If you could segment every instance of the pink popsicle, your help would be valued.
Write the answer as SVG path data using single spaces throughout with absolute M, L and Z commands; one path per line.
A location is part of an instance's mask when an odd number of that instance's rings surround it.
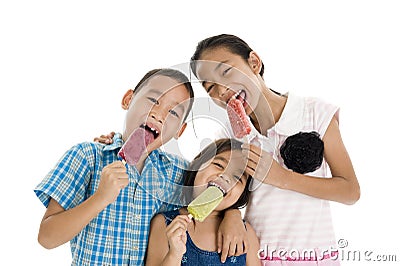
M 235 137 L 240 138 L 241 138 L 250 133 L 251 131 L 250 123 L 249 123 L 245 110 L 241 101 L 237 99 L 233 99 L 228 102 L 227 109 L 227 111 L 230 123 L 234 133 Z
M 147 132 L 144 128 L 140 127 L 133 132 L 128 138 L 120 150 L 118 154 L 120 156 L 130 165 L 134 165 L 137 163 L 144 152 L 148 144 L 154 140 L 154 136 L 151 132 Z

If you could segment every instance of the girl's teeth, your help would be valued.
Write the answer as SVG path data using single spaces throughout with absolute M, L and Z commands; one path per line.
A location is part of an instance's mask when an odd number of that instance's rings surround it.
M 237 99 L 238 95 L 239 97 L 240 91 L 236 93 L 232 96 L 232 99 Z

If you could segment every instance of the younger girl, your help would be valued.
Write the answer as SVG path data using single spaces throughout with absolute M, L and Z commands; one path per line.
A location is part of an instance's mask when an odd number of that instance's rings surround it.
M 186 186 L 193 187 L 192 194 L 193 198 L 200 194 L 207 186 L 212 185 L 219 187 L 225 194 L 224 198 L 214 211 L 202 222 L 191 221 L 188 217 L 188 212 L 186 207 L 178 210 L 166 212 L 157 215 L 152 219 L 149 240 L 146 265 L 221 265 L 220 256 L 217 252 L 217 232 L 226 209 L 238 208 L 243 207 L 247 204 L 249 196 L 248 189 L 250 178 L 247 174 L 243 173 L 246 163 L 241 151 L 241 142 L 231 139 L 221 139 L 206 147 L 192 162 L 190 167 L 184 175 Z M 249 242 L 249 248 L 247 254 L 228 257 L 224 265 L 261 265 L 257 255 L 259 248 L 258 240 L 252 227 L 246 222 L 247 235 Z

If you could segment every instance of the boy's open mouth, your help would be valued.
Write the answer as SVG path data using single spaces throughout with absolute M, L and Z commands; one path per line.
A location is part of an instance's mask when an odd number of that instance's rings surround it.
M 141 125 L 140 124 L 140 128 L 143 128 L 145 131 L 145 138 L 146 146 L 153 142 L 160 134 L 160 132 L 155 128 L 150 125 L 150 124 L 145 123 Z

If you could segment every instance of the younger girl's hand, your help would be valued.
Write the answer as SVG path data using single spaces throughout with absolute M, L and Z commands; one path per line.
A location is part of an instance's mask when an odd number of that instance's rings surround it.
M 94 138 L 94 142 L 99 142 L 103 144 L 109 144 L 113 143 L 113 138 L 115 134 L 115 132 L 110 132 L 109 134 L 105 135 L 101 135 L 100 137 L 96 137 Z
M 167 226 L 166 233 L 168 239 L 169 247 L 169 254 L 181 258 L 186 251 L 186 245 L 187 237 L 186 233 L 188 225 L 191 221 L 191 219 L 187 216 L 189 215 L 179 215 Z

